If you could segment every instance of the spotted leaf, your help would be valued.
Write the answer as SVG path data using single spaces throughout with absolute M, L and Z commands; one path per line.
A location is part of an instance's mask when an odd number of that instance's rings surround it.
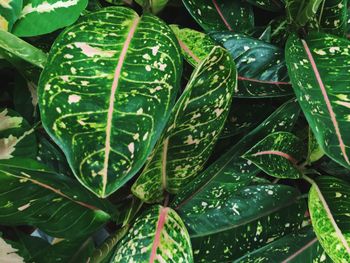
M 0 29 L 1 29 L 5 31 L 11 31 L 12 27 L 15 22 L 19 17 L 22 9 L 23 1 L 21 0 L 2 0 L 0 4 Z
M 270 97 L 276 97 L 289 95 L 293 93 L 289 79 L 284 57 L 284 53 L 283 50 L 269 43 L 239 34 L 235 34 L 230 32 L 216 32 L 209 35 L 226 48 L 227 48 L 234 59 L 236 63 L 238 71 L 238 85 L 234 96 L 241 97 L 253 98 Z
M 49 33 L 72 24 L 78 19 L 82 11 L 86 8 L 88 1 L 86 0 L 23 0 L 23 8 L 21 11 L 19 18 L 15 24 L 12 31 L 16 35 L 22 37 L 36 36 Z
M 324 31 L 335 35 L 344 36 L 346 31 L 348 15 L 347 0 L 326 0 L 328 1 L 323 1 L 319 9 L 318 13 L 319 27 Z
M 47 65 L 42 74 L 39 84 L 39 103 L 44 127 L 64 152 L 77 178 L 89 189 L 101 197 L 106 197 L 122 186 L 141 168 L 159 136 L 172 109 L 178 88 L 182 65 L 176 39 L 170 28 L 153 15 L 147 14 L 140 17 L 133 10 L 122 7 L 111 7 L 84 16 L 79 22 L 62 33 L 56 40 L 50 53 Z M 90 37 L 93 31 L 94 38 Z
M 252 9 L 249 4 L 242 0 L 232 1 L 203 0 L 202 0 L 183 0 L 184 5 L 192 16 L 201 27 L 207 32 L 221 30 L 226 30 L 238 32 L 246 32 L 253 28 L 254 24 L 254 18 Z
M 0 203 L 0 224 L 4 225 L 13 226 L 27 224 L 35 226 L 52 236 L 67 238 L 73 238 L 90 234 L 102 226 L 110 217 L 109 212 L 118 213 L 108 202 L 100 200 L 90 193 L 77 182 L 67 177 L 53 172 L 34 160 L 18 158 L 13 158 L 12 160 L 0 160 L 0 190 L 1 194 Z
M 251 161 L 266 173 L 277 178 L 285 178 L 296 179 L 302 177 L 302 171 L 297 166 L 305 154 L 305 150 L 302 146 L 302 141 L 294 135 L 288 132 L 277 132 L 269 135 L 255 145 L 255 146 L 245 153 L 243 157 Z
M 171 193 L 176 193 L 199 173 L 209 157 L 223 127 L 230 108 L 233 92 L 236 85 L 236 69 L 233 61 L 229 53 L 224 49 L 220 47 L 215 47 L 211 52 L 198 66 L 192 75 L 188 84 L 173 110 L 161 138 L 146 165 L 144 170 L 132 188 L 134 194 L 146 202 L 155 202 L 162 198 L 164 190 Z
M 307 1 L 299 0 L 286 0 L 285 3 L 288 22 L 291 24 L 294 24 L 298 26 L 303 26 L 308 22 L 314 18 L 318 10 L 321 3 L 326 1 L 320 0 L 305 0 Z
M 330 263 L 332 262 L 325 252 L 322 247 L 319 243 L 313 231 L 309 226 L 295 233 L 290 234 L 282 237 L 268 244 L 267 245 L 252 252 L 248 253 L 244 256 L 234 261 L 233 263 L 253 263 L 257 262 L 262 263 L 278 262 L 293 263 Z
M 177 210 L 184 222 L 189 232 L 194 252 L 194 258 L 196 262 L 228 262 L 237 258 L 243 255 L 248 251 L 259 248 L 277 238 L 282 236 L 286 233 L 291 233 L 300 226 L 307 206 L 303 200 L 298 200 L 299 192 L 294 188 L 282 185 L 277 185 L 265 184 L 263 185 L 254 185 L 242 187 L 238 189 L 231 188 L 232 190 L 228 195 L 223 196 L 221 191 L 216 191 L 209 197 L 201 199 L 199 204 L 194 206 L 186 205 Z M 241 178 L 238 176 L 231 182 L 237 182 Z
M 334 262 L 350 262 L 350 232 L 349 221 L 350 209 L 348 203 L 350 192 L 350 184 L 338 178 L 325 176 L 321 176 L 316 179 L 311 188 L 309 194 L 309 206 L 312 223 L 315 232 L 322 246 Z
M 325 34 L 313 32 L 309 34 L 306 39 L 299 39 L 296 35 L 292 35 L 289 39 L 286 46 L 286 58 L 289 72 L 294 89 L 301 107 L 310 126 L 319 144 L 327 155 L 344 166 L 350 169 L 350 161 L 348 156 L 350 152 L 348 143 L 350 139 L 349 127 L 350 105 L 350 92 L 348 88 L 350 82 L 346 77 L 350 68 L 350 56 L 349 52 L 350 44 L 348 40 Z
M 142 215 L 135 220 L 133 226 L 123 240 L 118 244 L 111 262 L 117 263 L 120 262 L 137 262 L 141 263 L 168 262 L 181 262 L 192 263 L 193 259 L 190 240 L 189 236 L 184 224 L 175 211 L 170 208 L 156 205 L 152 207 Z
M 216 199 L 215 194 L 219 192 L 222 198 L 224 198 L 235 189 L 236 190 L 250 183 L 259 170 L 252 162 L 241 158 L 241 155 L 269 134 L 278 131 L 290 131 L 294 125 L 298 117 L 300 111 L 295 101 L 289 101 L 280 107 L 257 127 L 240 140 L 237 144 L 232 147 L 216 161 L 201 173 L 177 194 L 172 202 L 172 206 L 179 210 L 184 206 L 192 207 L 199 206 L 202 200 L 212 197 L 214 199 Z M 279 124 L 283 121 L 283 125 Z
M 36 138 L 34 134 L 34 129 L 30 127 L 27 121 L 16 112 L 10 109 L 0 109 L 0 159 L 10 159 L 17 156 L 26 157 L 35 157 L 37 151 Z

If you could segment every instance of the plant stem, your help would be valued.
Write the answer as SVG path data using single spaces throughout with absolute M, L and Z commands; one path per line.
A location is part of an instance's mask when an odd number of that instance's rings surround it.
M 129 225 L 126 225 L 120 229 L 114 234 L 107 239 L 98 249 L 96 249 L 91 257 L 88 261 L 88 263 L 99 263 L 110 253 L 113 248 L 125 235 L 129 229 Z
M 311 184 L 311 185 L 316 184 L 314 180 L 313 179 L 309 177 L 304 174 L 302 178 Z

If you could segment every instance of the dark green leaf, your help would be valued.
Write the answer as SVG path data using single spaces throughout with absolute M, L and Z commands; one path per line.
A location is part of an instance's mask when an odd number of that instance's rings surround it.
M 323 0 L 321 5 L 319 9 L 318 22 L 319 20 L 319 27 L 326 32 L 330 33 L 335 35 L 344 36 L 346 31 L 348 15 L 347 5 L 348 1 L 346 0 Z
M 262 9 L 269 11 L 277 12 L 282 10 L 284 7 L 284 1 L 276 0 L 248 0 L 246 1 L 253 5 L 254 5 Z

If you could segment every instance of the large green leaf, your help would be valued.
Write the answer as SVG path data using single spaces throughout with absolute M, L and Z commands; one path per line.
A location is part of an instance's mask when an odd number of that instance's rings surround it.
M 193 259 L 191 245 L 189 236 L 184 224 L 175 211 L 170 208 L 156 205 L 152 207 L 142 215 L 138 217 L 126 236 L 118 245 L 115 251 L 112 262 L 118 263 L 121 262 L 136 262 L 141 263 L 152 262 L 181 262 L 192 263 Z
M 241 158 L 241 155 L 269 134 L 273 132 L 282 131 L 288 131 L 292 129 L 298 117 L 300 109 L 295 101 L 289 101 L 280 107 L 256 128 L 240 140 L 237 144 L 232 147 L 216 161 L 212 164 L 175 196 L 172 205 L 178 209 L 185 205 L 191 207 L 200 206 L 202 200 L 206 199 L 211 197 L 215 199 L 215 196 L 219 191 L 223 198 L 232 191 L 250 183 L 259 170 L 252 162 Z M 234 183 L 238 177 L 240 180 Z
M 207 57 L 201 62 L 193 73 L 189 82 L 185 90 L 176 104 L 170 116 L 161 138 L 146 165 L 144 170 L 132 188 L 134 194 L 146 202 L 153 202 L 161 200 L 163 196 L 163 190 L 172 193 L 176 193 L 199 173 L 208 159 L 224 125 L 231 103 L 233 92 L 236 85 L 237 72 L 233 61 L 229 53 L 224 49 L 220 47 L 215 47 Z
M 6 31 L 11 31 L 12 27 L 15 22 L 19 17 L 22 9 L 23 1 L 21 0 L 12 0 L 8 1 L 2 1 L 0 5 L 0 29 Z
M 106 197 L 122 186 L 140 169 L 159 136 L 171 111 L 177 92 L 181 75 L 182 64 L 176 39 L 170 28 L 153 15 L 147 14 L 140 17 L 133 10 L 122 7 L 110 7 L 84 16 L 79 22 L 62 33 L 56 40 L 50 53 L 47 65 L 42 74 L 39 85 L 39 103 L 43 124 L 47 131 L 64 152 L 77 178 L 89 189 L 99 196 Z
M 238 86 L 234 96 L 243 97 L 274 97 L 290 95 L 293 92 L 290 84 L 284 57 L 283 50 L 278 47 L 260 40 L 255 39 L 244 35 L 231 33 L 232 32 L 216 32 L 209 35 L 229 50 L 236 63 L 238 71 Z
M 36 138 L 34 134 L 34 128 L 31 128 L 27 121 L 16 112 L 10 109 L 0 109 L 0 159 L 10 159 L 17 156 L 26 157 L 35 157 L 37 152 Z
M 86 0 L 23 0 L 23 8 L 19 18 L 15 24 L 12 31 L 16 35 L 22 37 L 34 36 L 49 33 L 72 24 L 78 19 L 82 11 L 86 8 L 88 1 Z
M 188 204 L 177 210 L 188 229 L 190 235 L 194 253 L 195 262 L 228 262 L 241 256 L 248 252 L 261 246 L 298 228 L 302 222 L 306 207 L 304 200 L 299 200 L 300 193 L 294 188 L 282 185 L 263 184 L 247 186 L 236 189 L 232 187 L 230 191 L 224 195 L 221 193 L 225 190 L 221 187 L 217 187 L 211 196 L 200 200 L 200 204 L 193 206 Z M 235 184 L 241 179 L 240 175 L 236 175 L 236 178 L 232 178 L 232 183 Z
M 320 176 L 313 183 L 309 195 L 309 206 L 312 224 L 316 234 L 322 246 L 334 262 L 350 262 L 350 226 L 349 221 L 350 209 L 349 204 L 350 188 L 350 184 L 338 178 L 325 176 Z
M 24 60 L 38 67 L 43 68 L 47 58 L 47 55 L 42 51 L 19 38 L 12 34 L 2 30 L 0 30 L 0 47 L 3 51 L 8 53 L 14 56 Z
M 243 158 L 250 160 L 266 173 L 277 178 L 285 178 L 296 179 L 302 177 L 302 172 L 298 165 L 305 155 L 306 152 L 300 139 L 291 133 L 287 132 L 277 132 L 269 135 L 244 154 Z
M 73 180 L 68 177 L 57 174 L 49 170 L 44 166 L 37 162 L 29 159 L 13 158 L 13 159 L 0 161 L 0 224 L 5 225 L 16 225 L 27 224 L 37 226 L 48 234 L 56 237 L 73 238 L 89 234 L 101 227 L 111 216 L 105 211 L 117 214 L 107 201 L 102 201 L 97 198 L 80 185 L 77 181 Z
M 326 32 L 330 33 L 335 35 L 344 36 L 346 31 L 348 16 L 348 9 L 347 5 L 349 0 L 324 0 L 321 5 L 319 9 L 318 15 L 319 27 Z
M 321 245 L 319 243 L 311 227 L 307 227 L 295 233 L 292 233 L 274 241 L 261 248 L 249 253 L 242 257 L 234 261 L 234 263 L 257 263 L 255 262 L 264 263 L 276 262 L 301 263 L 318 263 L 316 262 L 330 263 L 332 262 L 327 256 Z
M 184 5 L 192 16 L 203 29 L 208 32 L 213 31 L 222 30 L 226 30 L 238 32 L 246 32 L 252 29 L 254 25 L 254 18 L 252 9 L 248 3 L 243 0 L 229 1 L 220 1 L 214 0 L 210 1 L 206 0 L 183 0 Z
M 334 36 L 316 32 L 310 34 L 304 39 L 300 39 L 296 35 L 292 35 L 289 39 L 286 46 L 286 58 L 288 69 L 294 89 L 301 107 L 318 142 L 327 155 L 344 166 L 350 169 L 350 161 L 348 155 L 350 152 L 348 143 L 350 139 L 349 127 L 350 101 L 350 92 L 349 88 L 350 82 L 347 77 L 350 69 L 350 56 L 349 51 L 350 43 L 348 40 L 339 38 Z

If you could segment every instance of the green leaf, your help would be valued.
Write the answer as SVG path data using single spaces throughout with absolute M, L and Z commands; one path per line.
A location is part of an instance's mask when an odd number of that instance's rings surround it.
M 181 29 L 176 25 L 171 25 L 171 28 L 175 34 L 177 38 L 182 51 L 182 53 L 187 62 L 191 64 L 195 68 L 202 60 L 206 58 L 211 51 L 215 46 L 215 42 L 207 35 L 201 32 L 192 29 L 186 28 Z
M 285 234 L 293 231 L 299 227 L 301 223 L 306 209 L 305 201 L 297 199 L 300 195 L 297 189 L 288 186 L 280 185 L 255 185 L 242 187 L 238 189 L 234 188 L 223 196 L 223 187 L 217 187 L 211 196 L 198 200 L 201 202 L 193 206 L 188 204 L 177 210 L 188 229 L 190 235 L 194 253 L 195 262 L 228 262 L 243 255 L 248 251 L 258 248 Z M 237 183 L 241 176 L 237 176 L 233 182 Z
M 286 9 L 288 22 L 291 24 L 294 24 L 299 27 L 303 26 L 309 21 L 314 18 L 322 1 L 326 1 L 324 0 L 305 0 L 307 1 L 301 0 L 286 0 Z
M 254 20 L 253 11 L 250 5 L 243 0 L 231 1 L 219 1 L 215 0 L 211 1 L 199 0 L 183 0 L 183 2 L 188 11 L 200 26 L 207 32 L 222 30 L 226 30 L 238 32 L 247 32 L 254 28 Z
M 209 35 L 212 37 L 226 48 L 227 48 L 234 59 L 238 70 L 238 85 L 234 96 L 249 98 L 276 97 L 289 95 L 293 93 L 289 79 L 284 57 L 284 53 L 282 49 L 278 47 L 260 40 L 255 39 L 244 35 L 231 33 L 232 32 L 216 32 Z
M 27 121 L 16 112 L 10 109 L 0 109 L 0 159 L 10 159 L 17 156 L 26 157 L 35 157 L 37 152 L 36 138 L 34 134 L 34 128 L 31 128 Z
M 175 211 L 170 208 L 156 205 L 149 209 L 142 215 L 138 217 L 126 236 L 118 245 L 115 251 L 112 262 L 116 263 L 121 262 L 136 262 L 140 263 L 153 262 L 181 262 L 192 263 L 193 259 L 190 240 L 189 236 L 184 224 Z
M 260 8 L 268 11 L 277 12 L 281 11 L 284 7 L 284 1 L 276 0 L 247 0 L 247 2 L 251 4 Z
M 292 233 L 274 241 L 261 248 L 249 253 L 242 257 L 234 261 L 234 263 L 257 263 L 255 262 L 264 263 L 277 262 L 300 263 L 317 263 L 315 262 L 331 263 L 332 262 L 327 256 L 322 247 L 319 243 L 311 227 L 307 227 L 295 233 Z
M 159 136 L 165 124 L 174 103 L 181 75 L 182 63 L 175 37 L 169 27 L 154 15 L 146 14 L 140 17 L 133 10 L 122 7 L 110 7 L 84 16 L 79 22 L 62 33 L 56 40 L 50 53 L 47 65 L 41 76 L 38 91 L 42 121 L 46 130 L 64 152 L 77 178 L 90 190 L 100 197 L 106 197 L 121 187 L 141 168 Z M 90 38 L 92 31 L 95 37 Z
M 301 107 L 310 126 L 318 142 L 327 155 L 345 167 L 350 168 L 350 161 L 348 155 L 350 151 L 347 144 L 350 140 L 349 123 L 350 94 L 347 86 L 350 82 L 345 77 L 350 69 L 349 41 L 344 39 L 322 33 L 310 33 L 306 39 L 299 39 L 296 35 L 292 35 L 289 39 L 286 46 L 286 58 L 289 74 L 296 94 Z
M 269 135 L 259 142 L 252 148 L 244 154 L 243 158 L 251 161 L 267 174 L 279 178 L 285 178 L 296 179 L 302 177 L 302 171 L 297 166 L 299 162 L 305 155 L 305 150 L 302 146 L 302 141 L 294 135 L 288 132 L 277 132 Z
M 181 191 L 176 195 L 171 205 L 179 209 L 186 204 L 191 207 L 200 206 L 201 200 L 205 199 L 211 196 L 215 197 L 218 189 L 222 189 L 222 198 L 225 198 L 226 194 L 233 191 L 233 189 L 238 189 L 243 186 L 248 185 L 259 171 L 257 167 L 250 162 L 242 158 L 241 155 L 269 134 L 278 131 L 288 131 L 292 129 L 299 115 L 299 108 L 295 101 L 289 101 L 280 107 L 256 128 L 240 140 L 237 144 L 232 147 L 216 161 L 212 164 L 197 177 L 193 180 Z
M 13 0 L 9 1 L 3 1 L 0 5 L 0 29 L 6 31 L 11 31 L 12 27 L 15 22 L 19 17 L 22 9 L 23 1 L 21 0 Z
M 348 15 L 347 0 L 323 0 L 319 10 L 318 20 L 319 22 L 319 27 L 325 32 L 340 36 L 344 36 L 346 31 Z
M 43 68 L 45 63 L 47 59 L 47 55 L 42 51 L 10 33 L 2 30 L 0 30 L 0 49 L 1 49 L 11 55 L 17 57 L 30 63 L 40 68 Z
M 350 192 L 350 184 L 340 179 L 334 177 L 322 176 L 316 179 L 313 183 L 309 193 L 309 206 L 312 224 L 315 232 L 322 246 L 334 262 L 350 262 L 350 232 L 349 221 L 350 209 L 348 203 Z
M 68 177 L 57 174 L 49 170 L 39 163 L 33 160 L 17 158 L 0 161 L 0 192 L 2 193 L 0 199 L 0 224 L 5 225 L 16 225 L 27 224 L 36 226 L 48 234 L 57 237 L 69 238 L 82 236 L 90 234 L 102 226 L 111 216 L 100 209 L 103 209 L 108 212 L 119 213 L 106 201 L 101 201 L 85 189 L 77 182 Z
M 310 163 L 316 162 L 324 156 L 324 152 L 318 143 L 315 136 L 310 128 L 309 127 L 308 140 L 308 153 L 307 162 Z
M 22 10 L 19 18 L 15 24 L 12 31 L 16 36 L 24 37 L 35 36 L 50 33 L 56 30 L 73 24 L 79 17 L 81 13 L 87 6 L 88 0 L 24 0 Z
M 137 3 L 144 8 L 144 10 L 150 9 L 149 10 L 154 14 L 156 14 L 163 10 L 163 9 L 167 4 L 169 0 L 135 0 L 136 4 Z
M 193 73 L 188 84 L 173 110 L 161 138 L 146 165 L 144 170 L 132 188 L 133 193 L 138 197 L 146 202 L 155 202 L 161 200 L 163 195 L 163 190 L 172 193 L 176 193 L 199 173 L 209 157 L 227 117 L 230 107 L 237 76 L 235 65 L 229 53 L 224 49 L 220 47 L 215 47 L 208 56 L 199 65 Z

